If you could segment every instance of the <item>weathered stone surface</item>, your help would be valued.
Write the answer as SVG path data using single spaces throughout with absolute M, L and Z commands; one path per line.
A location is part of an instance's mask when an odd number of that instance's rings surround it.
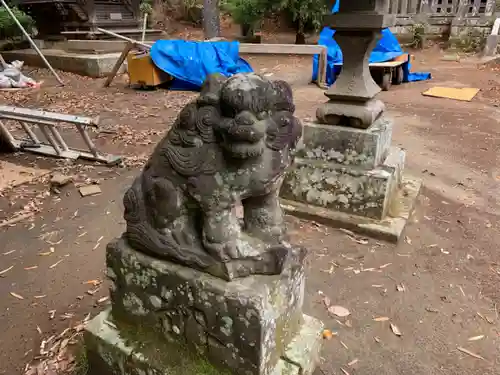
M 294 108 L 291 87 L 284 81 L 271 82 L 254 74 L 239 74 L 229 78 L 219 75 L 211 75 L 204 84 L 199 98 L 185 106 L 172 128 L 157 146 L 142 173 L 135 181 L 124 197 L 126 228 L 124 236 L 132 247 L 139 251 L 204 271 L 227 280 L 255 274 L 280 274 L 291 249 L 284 242 L 283 216 L 278 201 L 278 194 L 285 169 L 291 164 L 293 151 L 301 134 L 301 123 L 293 114 Z M 240 225 L 233 208 L 239 205 L 244 206 L 244 227 Z
M 109 311 L 104 311 L 90 322 L 86 328 L 85 339 L 90 370 L 88 375 L 237 375 L 248 375 L 253 373 L 237 367 L 234 371 L 220 369 L 210 364 L 204 357 L 190 351 L 178 343 L 150 340 L 145 341 L 141 331 L 132 326 L 119 328 L 115 325 L 114 320 Z M 320 354 L 322 323 L 315 319 L 307 316 L 302 317 L 303 324 L 290 344 L 284 347 L 282 356 L 274 367 L 265 375 L 312 375 L 314 368 L 313 364 L 318 363 Z
M 385 109 L 385 105 L 380 100 L 372 99 L 365 102 L 337 100 L 332 100 L 322 105 L 317 109 L 316 115 L 318 123 L 340 126 L 350 126 L 355 128 L 366 129 L 370 127 L 381 115 Z
M 387 158 L 392 138 L 393 121 L 386 118 L 382 117 L 365 130 L 356 129 L 351 127 L 333 126 L 315 123 L 308 123 L 304 124 L 302 141 L 296 152 L 297 157 L 308 160 L 321 160 L 334 163 L 345 166 L 353 166 L 368 169 L 373 169 L 380 165 Z
M 291 254 L 280 276 L 253 276 L 228 282 L 205 273 L 165 261 L 159 260 L 134 250 L 122 238 L 109 244 L 107 251 L 108 276 L 112 280 L 111 295 L 115 323 L 119 328 L 122 323 L 143 328 L 142 341 L 156 340 L 174 343 L 181 343 L 191 350 L 204 355 L 212 365 L 223 368 L 238 369 L 238 374 L 249 375 L 269 375 L 283 355 L 285 347 L 292 342 L 303 323 L 302 310 L 304 290 L 303 250 L 296 248 L 290 250 Z M 312 362 L 304 363 L 304 367 L 311 367 L 315 361 L 311 358 Z
M 281 192 L 281 197 L 287 200 L 300 202 L 341 212 L 381 220 L 386 216 L 390 203 L 399 184 L 404 163 L 404 151 L 397 148 L 391 148 L 390 156 L 386 158 L 391 164 L 385 163 L 374 169 L 369 170 L 355 166 L 340 165 L 333 162 L 327 162 L 324 157 L 314 160 L 307 160 L 298 157 L 295 164 L 286 177 Z
M 374 238 L 396 243 L 400 240 L 413 212 L 422 184 L 421 180 L 405 176 L 403 179 L 401 188 L 397 191 L 393 201 L 392 200 L 388 214 L 383 220 L 377 220 L 327 209 L 298 202 L 283 199 L 281 202 L 283 209 L 289 214 L 308 220 L 313 220 L 319 223 L 337 228 L 344 228 L 361 234 L 370 236 Z
M 377 31 L 370 30 L 357 32 L 337 30 L 334 37 L 342 50 L 343 58 L 343 63 L 341 72 L 334 83 L 325 94 L 331 100 L 348 100 L 365 102 L 375 97 L 381 90 L 379 86 L 374 81 L 369 68 L 369 57 L 381 36 L 381 29 Z

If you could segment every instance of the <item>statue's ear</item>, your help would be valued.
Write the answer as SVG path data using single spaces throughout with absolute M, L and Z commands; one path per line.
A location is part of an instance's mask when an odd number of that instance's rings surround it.
M 197 101 L 199 106 L 208 105 L 212 105 L 216 106 L 219 104 L 221 91 L 223 84 L 227 81 L 227 77 L 219 73 L 215 73 L 208 76 L 201 88 L 201 92 L 199 97 Z

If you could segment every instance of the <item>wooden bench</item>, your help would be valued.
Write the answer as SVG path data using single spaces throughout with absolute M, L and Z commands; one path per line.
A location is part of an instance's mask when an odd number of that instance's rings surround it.
M 240 43 L 240 47 L 239 50 L 240 54 L 273 54 L 280 55 L 278 54 L 291 55 L 319 55 L 318 73 L 318 77 L 316 81 L 317 85 L 321 88 L 326 88 L 327 55 L 327 47 L 322 45 L 306 45 L 284 44 L 260 44 Z
M 388 91 L 393 84 L 398 85 L 403 83 L 404 77 L 404 72 L 403 65 L 408 62 L 409 58 L 409 54 L 404 54 L 391 61 L 372 63 L 369 64 L 370 70 L 375 81 L 379 84 L 383 91 Z M 342 66 L 342 63 L 336 63 L 335 66 Z

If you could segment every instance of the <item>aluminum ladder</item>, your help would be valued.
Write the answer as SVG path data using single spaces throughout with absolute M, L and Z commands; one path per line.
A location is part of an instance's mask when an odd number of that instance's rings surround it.
M 121 161 L 121 157 L 99 152 L 87 133 L 87 127 L 98 128 L 98 118 L 92 118 L 26 108 L 0 105 L 0 137 L 9 143 L 12 149 L 32 152 L 44 155 L 75 160 L 79 158 L 95 161 L 107 164 L 116 164 Z M 58 126 L 63 123 L 73 124 L 77 129 L 88 149 L 87 151 L 69 147 L 58 130 Z M 16 138 L 9 130 L 2 120 L 10 120 L 18 122 L 21 128 L 25 133 L 27 137 L 22 139 Z M 40 129 L 41 134 L 45 139 L 41 139 L 35 133 L 31 127 L 36 126 Z

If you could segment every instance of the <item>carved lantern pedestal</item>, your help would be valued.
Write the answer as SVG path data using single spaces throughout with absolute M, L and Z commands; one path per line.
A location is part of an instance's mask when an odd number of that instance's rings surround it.
M 369 66 L 370 54 L 380 37 L 381 30 L 394 24 L 394 16 L 382 13 L 388 8 L 385 0 L 364 1 L 341 1 L 339 13 L 327 17 L 327 25 L 336 30 L 335 38 L 342 50 L 343 56 L 343 68 L 335 83 L 325 94 L 330 100 L 318 108 L 316 122 L 304 125 L 303 141 L 297 152 L 297 158 L 292 169 L 287 175 L 281 191 L 282 204 L 286 211 L 294 215 L 349 229 L 396 242 L 400 237 L 412 211 L 422 183 L 404 176 L 405 151 L 391 145 L 393 122 L 385 113 L 385 104 L 374 97 L 381 91 L 371 76 Z

